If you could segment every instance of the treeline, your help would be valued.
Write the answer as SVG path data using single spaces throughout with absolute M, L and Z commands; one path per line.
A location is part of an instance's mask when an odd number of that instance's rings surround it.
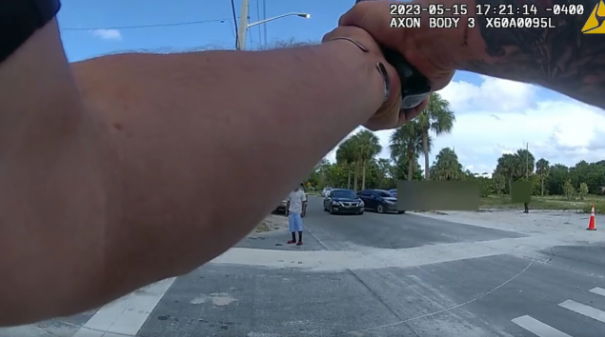
M 543 158 L 537 161 L 534 168 L 533 156 L 529 152 L 529 178 L 524 177 L 523 159 L 516 158 L 516 164 L 514 157 L 511 161 L 511 155 L 505 155 L 499 159 L 498 166 L 492 177 L 494 181 L 494 192 L 499 193 L 509 193 L 510 189 L 509 184 L 503 184 L 504 179 L 508 182 L 521 179 L 528 179 L 534 188 L 534 195 L 563 195 L 570 199 L 576 196 L 582 197 L 587 194 L 602 194 L 605 186 L 605 161 L 590 163 L 582 161 L 573 166 L 569 167 L 562 164 L 558 164 L 550 165 L 549 161 Z M 525 156 L 527 150 L 519 150 L 518 154 Z
M 492 194 L 510 194 L 513 183 L 519 180 L 525 180 L 531 183 L 534 195 L 564 195 L 570 199 L 588 194 L 602 194 L 605 183 L 605 160 L 594 163 L 582 161 L 571 167 L 560 164 L 551 165 L 547 159 L 542 158 L 536 161 L 532 153 L 526 149 L 520 149 L 515 153 L 502 155 L 498 160 L 496 169 L 490 174 L 476 174 L 464 169 L 453 149 L 447 148 L 441 149 L 433 163 L 429 165 L 429 154 L 432 150 L 432 136 L 450 132 L 455 121 L 455 116 L 449 108 L 449 103 L 434 92 L 430 98 L 426 109 L 416 118 L 397 129 L 391 137 L 389 147 L 391 159 L 381 159 L 375 158 L 382 150 L 377 137 L 372 132 L 365 130 L 359 132 L 340 144 L 336 152 L 336 163 L 331 163 L 324 159 L 317 165 L 307 180 L 307 188 L 319 190 L 326 186 L 346 188 L 357 190 L 372 188 L 388 189 L 395 188 L 398 180 L 435 180 L 439 181 L 458 180 L 471 181 L 479 185 L 482 197 Z M 419 165 L 419 159 L 423 159 L 424 169 Z
M 534 155 L 526 149 L 519 149 L 515 154 L 505 154 L 500 157 L 496 168 L 490 178 L 464 169 L 453 149 L 444 148 L 439 153 L 429 169 L 431 180 L 444 181 L 467 181 L 479 184 L 482 197 L 492 194 L 509 194 L 513 183 L 520 180 L 529 181 L 532 187 L 534 195 L 561 195 L 571 199 L 577 197 L 581 199 L 588 194 L 603 194 L 605 187 L 605 160 L 592 163 L 581 161 L 575 165 L 570 167 L 560 164 L 551 165 L 549 161 L 543 158 L 536 161 Z M 364 169 L 337 156 L 340 160 L 335 163 L 330 163 L 325 160 L 318 164 L 308 180 L 309 186 L 320 189 L 326 186 L 344 187 L 356 190 L 366 188 L 376 188 L 385 189 L 396 188 L 397 181 L 409 179 L 409 163 L 406 156 L 402 156 L 389 159 L 376 159 L 372 157 L 364 157 L 363 164 Z M 412 160 L 413 169 L 411 179 L 418 180 L 426 179 L 421 172 L 421 168 L 418 162 L 418 156 L 414 156 Z M 377 154 L 380 150 L 376 149 L 373 153 Z
M 408 176 L 410 164 L 406 155 L 396 156 L 391 159 L 378 159 L 371 157 L 364 159 L 348 161 L 344 159 L 344 150 L 350 146 L 343 143 L 337 152 L 337 163 L 331 163 L 324 159 L 315 168 L 307 180 L 307 186 L 319 190 L 326 186 L 347 188 L 357 190 L 368 188 L 390 189 L 396 187 L 398 180 L 421 180 L 426 178 L 422 175 L 422 170 L 418 162 L 418 155 L 412 157 L 412 175 Z M 438 154 L 435 161 L 429 168 L 432 180 L 444 181 L 449 180 L 475 180 L 480 181 L 484 178 L 477 177 L 469 171 L 464 171 L 454 151 L 449 148 L 444 148 Z M 379 149 L 375 147 L 373 153 L 380 153 Z M 363 139 L 368 136 L 357 138 L 357 134 L 353 139 Z M 368 131 L 363 131 L 358 135 L 367 133 L 372 134 Z
M 581 198 L 587 194 L 602 194 L 605 186 L 605 161 L 590 163 L 582 161 L 571 167 L 560 164 L 551 165 L 549 161 L 543 158 L 535 162 L 533 154 L 525 149 L 520 149 L 514 154 L 505 154 L 498 159 L 498 165 L 492 176 L 491 193 L 510 193 L 511 183 L 518 180 L 526 180 L 531 183 L 534 195 L 565 195 L 569 200 L 577 196 Z

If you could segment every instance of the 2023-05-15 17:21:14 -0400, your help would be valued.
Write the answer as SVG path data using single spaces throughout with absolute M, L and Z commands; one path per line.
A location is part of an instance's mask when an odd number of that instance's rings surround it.
M 466 4 L 431 4 L 424 6 L 420 4 L 399 3 L 397 4 L 391 4 L 389 8 L 391 17 L 395 18 L 405 16 L 409 17 L 413 16 L 416 17 L 426 13 L 432 16 L 466 16 L 470 14 L 478 16 L 543 16 L 544 14 L 553 15 L 583 15 L 585 11 L 583 4 L 554 4 L 549 7 L 545 7 L 542 13 L 535 4 L 524 4 L 517 6 L 510 4 L 478 4 L 474 7 L 470 7 Z

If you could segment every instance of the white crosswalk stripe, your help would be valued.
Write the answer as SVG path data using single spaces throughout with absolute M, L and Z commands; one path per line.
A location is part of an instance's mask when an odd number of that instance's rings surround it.
M 540 337 L 572 337 L 572 336 L 554 328 L 528 315 L 524 315 L 511 320 L 514 323 L 520 327 Z M 566 309 L 601 322 L 605 323 L 605 311 L 573 300 L 567 300 L 559 304 L 559 306 Z M 598 295 L 605 296 L 605 288 L 596 287 L 589 290 L 590 292 Z
M 526 315 L 525 316 L 517 317 L 511 321 L 516 324 L 522 328 L 540 337 L 573 337 L 552 327 L 530 316 Z
M 559 306 L 591 318 L 599 321 L 605 323 L 605 311 L 571 300 L 567 300 L 559 304 Z
M 135 336 L 147 319 L 149 315 L 174 282 L 176 278 L 169 278 L 153 284 L 127 295 L 108 304 L 103 307 L 92 317 L 88 321 L 73 337 L 114 337 Z
M 605 296 L 605 289 L 598 287 L 596 287 L 592 289 L 591 288 L 590 292 L 603 296 Z

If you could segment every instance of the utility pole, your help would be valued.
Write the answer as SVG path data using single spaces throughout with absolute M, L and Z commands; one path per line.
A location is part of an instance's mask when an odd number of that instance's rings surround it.
M 529 187 L 529 143 L 527 143 L 526 148 L 526 182 L 528 185 Z M 529 194 L 527 197 L 528 201 L 526 202 L 524 202 L 524 213 L 529 213 L 528 202 L 529 204 L 529 199 L 531 195 L 531 190 Z
M 529 151 L 528 149 L 529 143 L 527 143 L 526 150 L 526 178 L 529 179 Z
M 292 16 L 296 16 L 301 17 L 307 19 L 311 19 L 311 14 L 302 12 L 291 12 L 265 19 L 250 23 L 249 23 L 248 19 L 249 9 L 249 0 L 242 0 L 242 7 L 241 7 L 240 24 L 238 30 L 236 48 L 238 50 L 245 50 L 246 46 L 246 35 L 249 28 L 259 25 L 264 24 L 285 17 Z
M 245 50 L 246 35 L 248 28 L 248 20 L 249 4 L 249 0 L 242 0 L 242 4 L 241 11 L 239 28 L 238 33 L 238 37 L 237 50 Z

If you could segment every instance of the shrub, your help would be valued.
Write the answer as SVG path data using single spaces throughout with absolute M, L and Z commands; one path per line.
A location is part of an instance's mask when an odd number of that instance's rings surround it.
M 580 188 L 579 189 L 578 194 L 581 200 L 584 200 L 585 196 L 587 195 L 589 190 L 587 184 L 583 182 L 583 183 L 580 184 Z
M 575 189 L 571 183 L 571 182 L 572 181 L 568 180 L 564 183 L 563 188 L 563 192 L 567 200 L 571 200 L 574 198 L 575 194 Z

